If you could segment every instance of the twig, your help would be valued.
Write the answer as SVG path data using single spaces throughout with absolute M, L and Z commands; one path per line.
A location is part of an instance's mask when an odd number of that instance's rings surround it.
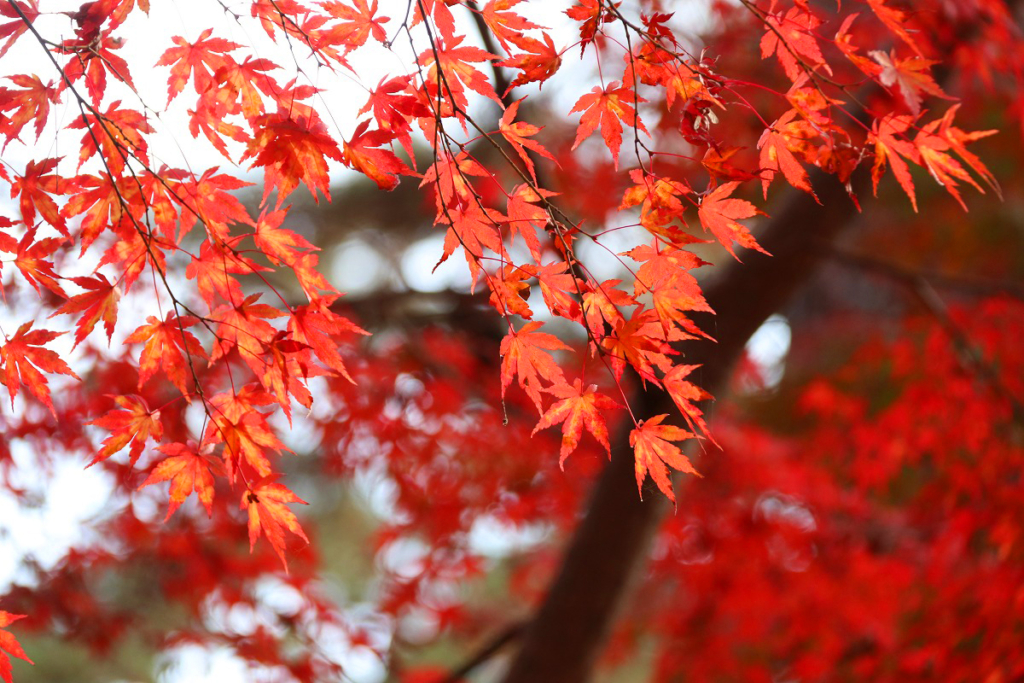
M 528 622 L 522 621 L 510 625 L 498 633 L 481 648 L 459 666 L 451 671 L 446 678 L 442 679 L 439 683 L 460 683 L 477 668 L 488 661 L 507 645 L 512 642 L 519 639 L 524 632 Z

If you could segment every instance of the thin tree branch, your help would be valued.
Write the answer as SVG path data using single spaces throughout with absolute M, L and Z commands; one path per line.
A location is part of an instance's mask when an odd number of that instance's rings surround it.
M 520 638 L 527 626 L 527 622 L 518 622 L 510 625 L 490 639 L 484 646 L 459 666 L 451 671 L 447 677 L 443 679 L 438 683 L 460 683 L 477 668 L 491 659 L 507 645 Z

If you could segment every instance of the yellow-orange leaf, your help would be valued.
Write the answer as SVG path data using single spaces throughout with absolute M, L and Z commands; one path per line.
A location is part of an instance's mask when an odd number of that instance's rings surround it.
M 173 443 L 160 446 L 158 450 L 168 456 L 154 468 L 147 479 L 139 488 L 170 480 L 169 507 L 164 522 L 169 518 L 194 490 L 210 516 L 212 513 L 212 504 L 214 496 L 214 480 L 211 468 L 220 464 L 196 452 L 195 443 L 188 444 Z
M 561 400 L 554 403 L 543 416 L 534 429 L 533 433 L 563 422 L 563 433 L 560 454 L 560 466 L 564 467 L 564 461 L 578 446 L 584 426 L 606 450 L 610 456 L 610 448 L 607 425 L 600 411 L 617 408 L 618 404 L 610 398 L 596 391 L 597 387 L 593 384 L 584 391 L 581 379 L 576 379 L 573 386 L 566 384 L 553 386 L 549 391 Z
M 285 553 L 285 529 L 309 542 L 293 512 L 285 505 L 289 503 L 307 504 L 286 487 L 274 482 L 278 475 L 272 475 L 262 479 L 243 494 L 240 507 L 248 510 L 248 526 L 251 551 L 261 534 L 268 540 L 281 559 L 287 573 L 288 569 Z
M 104 460 L 131 443 L 130 454 L 130 465 L 133 466 L 141 454 L 147 439 L 151 438 L 158 442 L 163 435 L 163 427 L 160 421 L 160 411 L 151 411 L 143 398 L 137 395 L 115 397 L 115 402 L 122 409 L 110 411 L 102 417 L 88 423 L 112 431 L 111 435 L 104 440 L 102 447 L 89 466 L 93 465 Z
M 662 414 L 641 422 L 630 434 L 630 444 L 634 449 L 636 482 L 642 498 L 642 485 L 647 474 L 651 475 L 660 490 L 675 504 L 675 499 L 666 465 L 677 470 L 700 476 L 680 449 L 671 443 L 695 437 L 692 433 L 674 426 L 661 424 L 668 414 Z

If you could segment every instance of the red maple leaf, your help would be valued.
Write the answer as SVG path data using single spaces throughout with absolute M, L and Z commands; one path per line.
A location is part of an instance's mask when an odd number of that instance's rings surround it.
M 296 341 L 308 345 L 319 360 L 343 377 L 354 383 L 345 366 L 338 349 L 338 341 L 350 333 L 365 335 L 370 334 L 334 311 L 329 307 L 337 297 L 319 298 L 307 305 L 294 308 L 288 323 L 288 327 Z
M 8 655 L 18 658 L 33 664 L 12 634 L 5 629 L 14 622 L 25 617 L 25 615 L 13 614 L 0 610 L 0 679 L 6 683 L 13 683 L 12 676 L 12 666 Z M 6 47 L 0 53 L 1 57 Z
M 907 16 L 905 12 L 888 7 L 885 3 L 885 0 L 867 0 L 868 4 L 874 12 L 877 17 L 895 34 L 920 56 L 923 56 L 922 52 L 916 41 L 908 30 L 907 25 Z
M 607 9 L 605 0 L 579 0 L 578 4 L 566 10 L 565 14 L 575 21 L 582 22 L 580 29 L 581 57 L 589 43 L 593 41 L 601 23 L 613 22 L 616 17 L 616 9 L 622 3 L 607 3 Z
M 635 472 L 638 489 L 642 498 L 642 486 L 648 472 L 663 494 L 675 504 L 675 499 L 668 473 L 667 466 L 683 472 L 700 476 L 688 459 L 679 448 L 670 442 L 694 438 L 693 434 L 683 429 L 662 423 L 669 415 L 661 414 L 640 422 L 636 428 L 630 432 L 629 442 L 635 453 Z
M 262 294 L 258 293 L 247 297 L 241 303 L 222 306 L 213 312 L 209 318 L 218 322 L 217 339 L 209 360 L 214 362 L 235 348 L 246 363 L 257 373 L 262 372 L 262 349 L 276 335 L 276 330 L 265 320 L 286 316 L 284 312 L 266 304 L 257 303 Z
M 411 75 L 400 75 L 387 80 L 382 79 L 376 88 L 371 91 L 369 99 L 357 113 L 359 116 L 371 110 L 380 129 L 389 132 L 401 143 L 411 159 L 415 158 L 410 132 L 413 127 L 409 119 L 431 117 L 431 110 L 414 91 L 410 91 Z
M 500 58 L 482 49 L 471 46 L 459 46 L 466 36 L 458 36 L 453 38 L 441 40 L 435 49 L 426 50 L 419 55 L 419 64 L 427 70 L 427 85 L 432 99 L 439 97 L 450 100 L 459 110 L 465 111 L 468 102 L 465 92 L 466 87 L 501 104 L 500 99 L 495 92 L 488 78 L 471 64 Z M 442 82 L 441 73 L 445 76 Z
M 58 89 L 62 90 L 79 79 L 84 78 L 86 89 L 93 106 L 98 106 L 103 98 L 106 88 L 106 75 L 108 71 L 118 80 L 125 82 L 131 89 L 135 90 L 127 62 L 116 52 L 125 42 L 122 38 L 112 37 L 109 28 L 98 36 L 90 36 L 83 40 L 65 41 L 60 48 L 64 53 L 76 55 L 67 62 L 63 70 L 64 77 Z
M 561 400 L 554 403 L 542 417 L 533 430 L 533 434 L 541 430 L 563 422 L 563 434 L 561 444 L 559 465 L 564 468 L 565 459 L 578 447 L 584 426 L 606 450 L 610 456 L 610 448 L 608 430 L 600 411 L 618 408 L 619 404 L 610 398 L 597 392 L 597 387 L 593 384 L 584 391 L 581 379 L 576 379 L 573 386 L 562 384 L 551 387 L 548 391 Z
M 242 496 L 240 509 L 247 509 L 250 550 L 254 547 L 257 539 L 262 535 L 268 540 L 282 562 L 287 573 L 288 569 L 285 553 L 286 547 L 284 532 L 289 531 L 308 543 L 309 541 L 294 514 L 286 505 L 290 503 L 308 504 L 286 487 L 274 482 L 278 475 L 269 475 L 252 485 Z
M 0 24 L 0 39 L 7 38 L 0 50 L 0 57 L 3 57 L 18 38 L 28 31 L 29 27 L 34 25 L 40 13 L 37 0 L 13 0 L 0 5 L 0 16 L 13 19 L 6 23 Z
M 214 73 L 215 86 L 212 90 L 216 93 L 216 101 L 233 103 L 231 110 L 240 111 L 245 118 L 251 120 L 264 112 L 265 108 L 260 92 L 269 97 L 280 91 L 280 87 L 275 80 L 264 72 L 279 68 L 276 64 L 265 58 L 255 59 L 248 55 L 241 64 L 230 59 Z
M 141 454 L 147 440 L 152 439 L 157 442 L 163 437 L 163 426 L 160 420 L 160 411 L 151 411 L 143 398 L 137 395 L 115 397 L 115 403 L 122 408 L 112 410 L 102 417 L 87 423 L 113 432 L 103 441 L 103 446 L 90 463 L 89 467 L 106 459 L 126 446 L 130 444 L 130 466 L 134 466 Z
M 220 295 L 225 301 L 233 303 L 244 299 L 240 284 L 231 274 L 246 274 L 269 270 L 235 251 L 233 247 L 241 241 L 243 237 L 239 236 L 222 245 L 205 239 L 200 248 L 200 254 L 192 260 L 186 269 L 186 278 L 196 279 L 199 293 L 210 306 L 213 306 L 215 294 Z
M 159 446 L 157 450 L 168 456 L 154 467 L 148 478 L 138 488 L 170 480 L 169 505 L 164 521 L 168 520 L 193 491 L 198 495 L 200 501 L 207 510 L 208 516 L 212 515 L 212 505 L 214 497 L 214 482 L 213 469 L 219 469 L 219 462 L 197 452 L 196 444 L 190 442 L 188 445 L 181 443 L 172 443 Z
M 769 28 L 763 36 L 760 45 L 763 59 L 775 54 L 790 80 L 795 82 L 801 78 L 805 67 L 812 69 L 820 68 L 830 75 L 831 70 L 826 63 L 818 45 L 814 32 L 822 21 L 806 10 L 806 7 L 792 7 L 784 16 L 780 14 L 769 14 L 765 20 Z
M 82 255 L 103 231 L 120 223 L 122 219 L 127 217 L 124 211 L 124 206 L 134 207 L 140 204 L 137 183 L 129 178 L 119 179 L 116 184 L 110 180 L 110 176 L 104 174 L 100 176 L 82 175 L 73 178 L 75 192 L 64 206 L 61 213 L 68 219 L 84 213 L 79 227 L 79 236 Z
M 7 386 L 13 408 L 14 399 L 23 382 L 31 394 L 47 406 L 56 418 L 56 413 L 50 397 L 50 392 L 46 379 L 39 370 L 47 373 L 68 375 L 76 379 L 80 379 L 57 353 L 42 346 L 63 334 L 44 330 L 35 330 L 29 331 L 33 323 L 27 322 L 20 326 L 16 333 L 0 349 L 0 361 L 4 365 L 0 370 L 0 382 Z
M 544 199 L 552 197 L 558 194 L 543 189 L 539 192 L 526 183 L 515 186 L 509 194 L 506 208 L 508 223 L 511 235 L 510 242 L 514 243 L 516 234 L 521 235 L 536 262 L 541 262 L 541 245 L 538 236 L 538 230 L 543 230 L 549 221 L 550 217 L 546 208 L 540 205 Z
M 232 224 L 254 225 L 253 221 L 245 207 L 232 192 L 255 185 L 229 175 L 218 173 L 218 167 L 213 167 L 206 170 L 198 179 L 193 176 L 177 185 L 175 200 L 181 203 L 186 208 L 181 213 L 181 226 L 179 232 L 179 241 L 194 226 L 197 220 L 201 220 L 209 233 L 223 239 L 228 239 L 229 229 Z

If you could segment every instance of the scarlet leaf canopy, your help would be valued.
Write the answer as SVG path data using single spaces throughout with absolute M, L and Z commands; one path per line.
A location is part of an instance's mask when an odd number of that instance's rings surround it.
M 417 619 L 436 631 L 475 627 L 459 583 L 482 573 L 488 561 L 476 546 L 487 523 L 546 540 L 571 532 L 590 483 L 607 460 L 628 460 L 645 506 L 667 497 L 679 510 L 660 528 L 640 592 L 659 598 L 628 614 L 607 653 L 610 665 L 646 648 L 643 622 L 660 625 L 650 675 L 668 680 L 1020 680 L 1024 658 L 1007 655 L 1024 628 L 1020 486 L 1021 353 L 1021 329 L 1018 249 L 994 248 L 997 216 L 922 238 L 926 217 L 988 206 L 1010 164 L 996 161 L 1024 109 L 1024 35 L 1004 1 L 817 3 L 783 0 L 696 3 L 689 18 L 668 3 L 582 0 L 560 8 L 531 0 L 263 0 L 217 3 L 224 25 L 167 25 L 181 2 L 90 0 L 76 9 L 45 0 L 0 0 L 1 267 L 4 301 L 0 372 L 12 406 L 1 416 L 0 479 L 15 498 L 28 499 L 12 472 L 30 450 L 43 463 L 69 453 L 108 476 L 118 497 L 104 513 L 102 541 L 69 551 L 33 588 L 10 594 L 31 625 L 80 638 L 92 614 L 95 651 L 112 648 L 130 627 L 84 588 L 103 568 L 145 567 L 188 619 L 160 648 L 210 641 L 287 680 L 338 680 L 341 668 L 327 641 L 368 652 L 403 681 L 430 679 L 402 660 Z M 785 363 L 721 356 L 712 368 L 692 349 L 741 346 L 771 311 L 759 305 L 758 289 L 796 291 L 822 254 L 900 282 L 935 325 L 907 313 L 869 333 L 851 332 L 824 351 L 815 305 L 843 288 L 829 280 L 794 313 L 797 386 Z M 343 297 L 336 237 L 313 228 L 313 204 L 342 197 L 341 231 L 377 236 L 395 265 L 401 228 L 347 215 L 354 187 L 375 197 L 377 217 L 413 213 L 436 237 L 430 264 L 465 267 L 467 282 L 415 309 L 415 323 L 382 322 L 414 291 L 398 266 L 374 303 Z M 316 486 L 336 478 L 355 488 L 371 481 L 379 516 L 372 542 L 384 579 L 373 583 L 375 620 L 343 615 L 315 579 L 327 522 L 294 506 L 331 498 Z M 508 582 L 529 603 L 541 600 L 556 556 L 532 549 Z M 856 636 L 832 641 L 807 626 L 819 605 L 846 583 L 869 587 L 858 600 L 881 610 L 841 603 L 827 628 Z M 783 272 L 732 297 L 718 283 L 771 256 L 776 244 L 799 283 Z M 302 605 L 269 627 L 258 582 L 267 575 L 296 592 Z M 0 611 L 0 680 L 12 683 L 11 657 L 29 660 L 8 629 L 20 616 Z M 890 222 L 843 254 L 837 228 L 863 208 L 863 223 Z M 927 275 L 956 268 L 984 250 L 997 281 Z M 744 420 L 783 395 L 790 401 L 775 435 Z M 218 606 L 252 612 L 252 629 L 212 631 Z M 930 613 L 954 620 L 977 611 L 959 643 L 943 642 Z M 932 279 L 986 295 L 948 310 Z M 848 294 L 846 321 L 895 308 Z M 772 215 L 795 216 L 788 238 L 765 242 Z M 713 596 L 732 582 L 749 582 L 757 600 Z M 739 396 L 735 406 L 708 413 L 709 391 Z M 819 229 L 798 223 L 819 205 L 833 223 Z M 774 602 L 801 571 L 809 577 L 788 602 Z M 152 39 L 158 50 L 145 62 L 127 45 Z M 875 260 L 893 242 L 912 263 Z M 802 442 L 836 460 L 795 459 Z M 938 386 L 944 379 L 963 410 L 951 412 Z M 988 582 L 1006 594 L 972 597 L 972 586 Z M 667 591 L 682 586 L 707 589 L 675 602 Z M 851 519 L 878 531 L 862 544 Z M 1005 195 L 1017 208 L 1018 182 Z

